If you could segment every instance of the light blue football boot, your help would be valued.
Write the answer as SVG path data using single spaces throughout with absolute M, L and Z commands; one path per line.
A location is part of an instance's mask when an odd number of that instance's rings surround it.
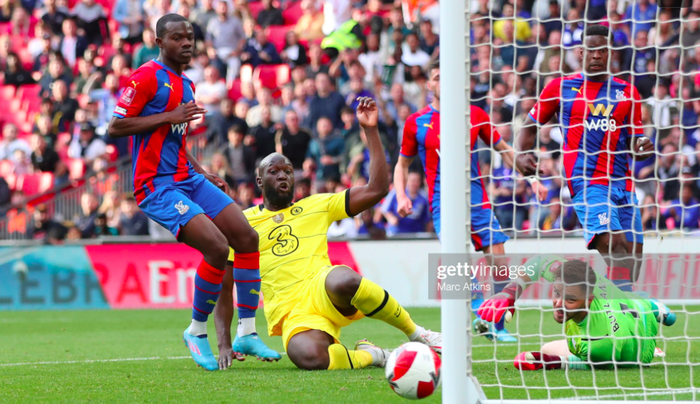
M 183 332 L 183 341 L 190 351 L 190 352 L 195 363 L 205 369 L 211 371 L 218 370 L 219 368 L 217 361 L 212 352 L 206 335 L 200 336 L 194 336 L 189 333 L 189 328 Z
M 246 355 L 255 357 L 260 360 L 267 361 L 277 361 L 281 359 L 281 355 L 277 352 L 269 348 L 256 333 L 254 333 L 241 337 L 237 335 L 234 340 L 232 347 L 233 351 Z

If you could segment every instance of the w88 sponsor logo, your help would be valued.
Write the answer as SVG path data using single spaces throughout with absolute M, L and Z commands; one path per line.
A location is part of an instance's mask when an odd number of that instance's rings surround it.
M 617 130 L 618 124 L 615 119 L 607 118 L 602 119 L 592 120 L 587 120 L 584 122 L 586 130 L 601 130 L 606 132 L 609 131 L 614 132 Z

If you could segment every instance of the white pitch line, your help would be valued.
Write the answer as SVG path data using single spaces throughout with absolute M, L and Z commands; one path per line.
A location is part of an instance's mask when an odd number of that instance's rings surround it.
M 132 358 L 99 359 L 91 360 L 60 361 L 29 362 L 17 363 L 0 363 L 0 367 L 22 366 L 43 365 L 53 365 L 76 364 L 104 363 L 115 362 L 145 361 L 160 360 L 174 360 L 191 359 L 191 356 L 173 356 L 171 357 L 154 357 Z M 286 353 L 281 353 L 281 355 L 286 355 Z
M 560 400 L 583 400 L 606 399 L 611 399 L 627 397 L 661 396 L 666 395 L 681 394 L 696 393 L 700 393 L 700 389 L 689 388 L 691 389 L 683 389 L 664 391 L 659 391 L 644 393 L 613 394 L 606 395 L 590 396 L 580 396 L 570 397 L 562 399 L 553 399 L 553 401 Z

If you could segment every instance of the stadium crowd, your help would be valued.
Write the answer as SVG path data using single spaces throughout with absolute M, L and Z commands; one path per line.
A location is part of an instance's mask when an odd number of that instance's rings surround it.
M 7 182 L 4 173 L 20 176 L 36 173 L 52 173 L 52 185 L 59 187 L 73 182 L 73 161 L 80 160 L 90 178 L 81 200 L 82 214 L 72 218 L 52 218 L 45 204 L 35 205 L 25 228 L 14 226 L 30 238 L 57 240 L 112 235 L 155 235 L 161 231 L 150 223 L 127 191 L 116 186 L 115 174 L 130 175 L 130 170 L 112 171 L 110 163 L 130 155 L 130 140 L 107 138 L 106 129 L 117 100 L 135 68 L 158 55 L 154 31 L 158 17 L 174 11 L 191 20 L 197 41 L 196 55 L 184 73 L 196 84 L 196 100 L 210 112 L 188 128 L 193 144 L 206 150 L 205 167 L 227 180 L 232 198 L 245 208 L 260 202 L 253 180 L 256 163 L 270 152 L 281 151 L 294 163 L 298 199 L 317 192 L 337 191 L 367 180 L 368 151 L 353 112 L 358 96 L 376 97 L 381 111 L 381 135 L 390 163 L 398 158 L 404 123 L 410 114 L 428 105 L 432 96 L 426 86 L 426 67 L 439 57 L 439 0 L 199 0 L 81 0 L 74 4 L 61 0 L 0 0 L 0 68 L 4 85 L 18 88 L 6 94 L 33 93 L 25 125 L 3 116 L 0 144 L 0 206 L 18 206 L 31 199 L 26 190 Z M 471 102 L 485 110 L 503 139 L 511 145 L 541 89 L 555 77 L 581 71 L 577 53 L 586 21 L 609 25 L 614 35 L 614 55 L 611 68 L 613 75 L 634 83 L 642 97 L 645 134 L 657 144 L 657 158 L 634 163 L 633 172 L 646 231 L 675 230 L 690 232 L 700 229 L 700 0 L 685 9 L 667 9 L 651 0 L 514 0 L 475 0 L 471 2 Z M 529 186 L 485 146 L 480 149 L 481 172 L 501 227 L 524 234 L 555 234 L 580 228 L 566 187 L 561 178 L 562 134 L 555 121 L 540 130 L 539 157 L 549 195 L 538 203 Z M 397 214 L 396 197 L 392 191 L 379 207 L 333 225 L 329 235 L 350 238 L 365 234 L 375 238 L 432 231 L 420 161 L 415 163 L 407 185 L 415 213 L 403 219 Z

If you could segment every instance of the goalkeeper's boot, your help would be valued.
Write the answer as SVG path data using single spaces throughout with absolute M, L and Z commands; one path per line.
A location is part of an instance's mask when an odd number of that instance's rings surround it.
M 391 351 L 379 347 L 364 339 L 357 342 L 355 346 L 355 350 L 361 350 L 369 352 L 372 357 L 372 366 L 382 367 L 381 368 L 385 367 L 387 361 Z
M 419 326 L 418 325 L 416 331 L 408 338 L 412 341 L 419 342 L 427 345 L 441 355 L 442 343 L 442 333 L 432 331 Z
M 496 336 L 496 331 L 493 323 L 484 320 L 480 318 L 476 318 L 472 323 L 474 335 L 482 335 L 488 339 L 493 341 L 495 334 Z
M 677 318 L 675 313 L 663 303 L 655 299 L 650 299 L 655 316 L 658 322 L 666 326 L 671 326 L 675 323 Z
M 183 341 L 190 351 L 192 357 L 196 364 L 207 370 L 212 371 L 219 369 L 218 363 L 212 352 L 206 335 L 196 336 L 189 334 L 189 328 L 183 332 Z
M 521 370 L 540 370 L 544 368 L 548 370 L 553 369 L 560 369 L 562 366 L 562 360 L 560 356 L 544 354 L 536 351 L 525 351 L 527 352 L 522 352 L 515 357 L 514 362 L 514 368 Z
M 279 353 L 267 347 L 257 333 L 254 333 L 243 336 L 236 336 L 232 345 L 233 351 L 244 355 L 256 357 L 258 360 L 269 361 L 276 361 L 280 360 L 281 356 Z

